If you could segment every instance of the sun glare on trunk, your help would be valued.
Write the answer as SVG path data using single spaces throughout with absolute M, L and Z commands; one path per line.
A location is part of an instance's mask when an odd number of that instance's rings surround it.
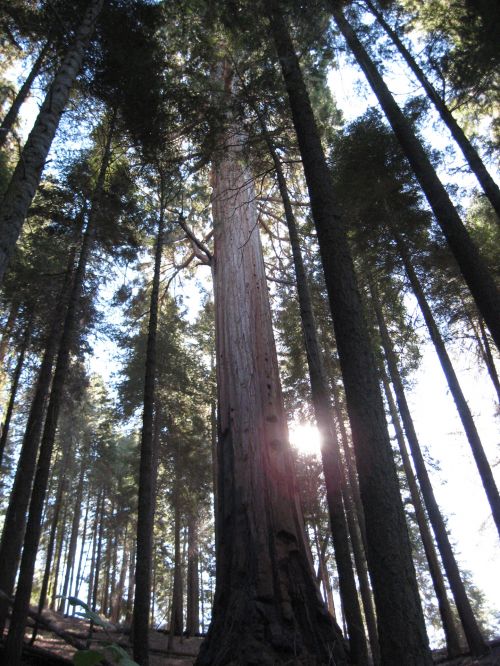
M 319 455 L 320 451 L 320 435 L 316 426 L 309 423 L 293 422 L 289 425 L 290 444 L 301 454 L 312 454 Z

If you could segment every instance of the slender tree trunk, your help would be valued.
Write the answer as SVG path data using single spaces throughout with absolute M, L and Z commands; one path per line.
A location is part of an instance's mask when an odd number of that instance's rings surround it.
M 94 583 L 96 569 L 95 565 L 96 561 L 98 534 L 100 523 L 99 518 L 99 514 L 101 503 L 102 491 L 100 491 L 97 497 L 92 532 L 92 549 L 90 571 L 89 581 L 87 591 L 87 604 L 90 608 L 92 606 Z
M 131 623 L 133 615 L 133 603 L 135 587 L 135 571 L 136 549 L 136 540 L 134 540 L 132 546 L 130 557 L 128 577 L 127 592 L 126 614 L 125 621 L 127 623 Z
M 38 614 L 41 615 L 46 602 L 50 578 L 53 569 L 52 564 L 56 541 L 57 531 L 59 524 L 59 516 L 63 502 L 63 498 L 65 482 L 65 472 L 66 462 L 64 459 L 61 463 L 61 473 L 58 483 L 54 508 L 46 554 L 44 574 L 38 603 Z M 36 622 L 30 642 L 34 644 L 38 630 L 38 626 Z M 55 586 L 57 586 L 57 575 L 56 580 Z M 57 565 L 54 569 L 57 571 Z
M 182 636 L 183 632 L 183 582 L 181 552 L 181 519 L 178 493 L 176 491 L 174 515 L 175 513 L 174 526 L 174 567 L 170 627 L 168 643 L 168 650 L 172 651 L 175 636 Z
M 78 534 L 80 522 L 82 504 L 84 480 L 85 476 L 85 456 L 82 455 L 80 466 L 80 470 L 73 512 L 73 517 L 70 537 L 68 549 L 68 555 L 64 581 L 61 593 L 61 599 L 59 607 L 59 613 L 64 613 L 67 603 L 67 597 L 70 592 L 70 581 L 74 567 L 74 563 L 78 538 Z
M 330 173 L 326 162 L 311 105 L 287 26 L 279 10 L 277 0 L 270 0 L 267 5 L 272 34 L 278 54 L 289 99 L 303 164 L 326 280 L 346 394 L 365 514 L 368 546 L 367 556 L 372 578 L 378 621 L 378 630 L 382 661 L 387 666 L 424 666 L 432 663 L 412 558 L 411 550 L 380 390 L 377 371 L 344 226 L 336 210 Z
M 497 530 L 500 537 L 500 497 L 490 465 L 485 453 L 470 410 L 447 352 L 445 345 L 428 304 L 423 290 L 412 264 L 406 247 L 401 237 L 391 224 L 391 229 L 397 244 L 398 251 L 401 257 L 407 276 L 420 308 L 451 392 L 465 432 L 489 502 Z
M 14 300 L 11 305 L 6 323 L 3 330 L 1 339 L 0 344 L 0 368 L 4 368 L 5 362 L 6 354 L 14 325 L 19 311 L 19 301 Z
M 104 533 L 104 527 L 106 515 L 105 508 L 106 494 L 103 492 L 101 496 L 100 506 L 98 511 L 99 519 L 99 525 L 95 561 L 95 571 L 93 579 L 91 608 L 93 612 L 97 611 L 98 594 L 99 590 L 100 575 L 102 555 L 102 548 Z
M 98 206 L 104 185 L 104 181 L 111 154 L 111 145 L 115 116 L 114 111 L 97 180 L 86 230 L 84 235 L 67 310 L 49 401 L 31 499 L 18 583 L 6 647 L 6 654 L 11 660 L 13 666 L 17 666 L 20 662 L 24 630 L 32 587 L 36 556 L 40 535 L 41 526 L 40 522 L 50 470 L 52 454 L 64 387 L 69 367 L 71 353 L 78 323 L 78 312 L 87 264 L 95 237 Z
M 373 284 L 371 288 L 372 302 L 377 320 L 384 352 L 395 391 L 399 410 L 402 417 L 406 435 L 410 448 L 417 476 L 431 523 L 436 539 L 443 564 L 463 627 L 470 650 L 475 655 L 480 655 L 486 652 L 487 648 L 476 621 L 450 544 L 445 524 L 438 506 L 413 424 L 398 369 L 396 357 L 382 312 L 380 302 Z
M 497 346 L 500 350 L 500 294 L 490 273 L 478 250 L 469 235 L 423 148 L 406 118 L 396 103 L 383 79 L 339 7 L 336 0 L 329 0 L 334 18 L 385 113 L 431 207 L 480 311 L 490 330 Z
M 415 511 L 415 515 L 435 592 L 441 617 L 449 657 L 454 658 L 461 654 L 460 641 L 453 613 L 450 605 L 444 580 L 430 529 L 428 525 L 427 518 L 411 463 L 396 405 L 393 398 L 385 368 L 381 368 L 381 374 L 390 414 L 400 451 L 411 498 Z
M 83 20 L 75 36 L 75 40 L 67 53 L 43 103 L 33 128 L 27 140 L 2 202 L 0 216 L 0 283 L 1 283 L 35 192 L 38 186 L 48 153 L 77 75 L 81 68 L 86 48 L 94 29 L 99 14 L 102 8 L 104 0 L 91 0 Z
M 12 383 L 10 389 L 10 396 L 3 424 L 2 423 L 0 442 L 0 471 L 2 464 L 3 458 L 7 442 L 10 425 L 21 375 L 24 364 L 25 356 L 29 345 L 31 334 L 32 325 L 30 321 L 26 326 L 25 331 L 19 352 L 16 365 L 12 379 Z
M 127 548 L 128 534 L 128 523 L 125 527 L 125 531 L 123 540 L 122 557 L 119 579 L 115 589 L 111 604 L 111 623 L 118 624 L 121 614 L 123 601 L 123 597 L 128 566 L 129 552 Z
M 33 65 L 31 70 L 17 94 L 9 110 L 5 116 L 0 126 L 0 149 L 2 149 L 6 143 L 9 135 L 18 117 L 22 105 L 30 93 L 33 82 L 38 76 L 40 72 L 46 56 L 51 46 L 51 42 L 49 38 L 41 49 Z
M 294 214 L 280 160 L 267 131 L 262 117 L 259 113 L 259 118 L 266 141 L 273 160 L 285 213 L 293 257 L 303 333 L 306 351 L 315 417 L 321 438 L 321 453 L 326 485 L 327 501 L 339 581 L 339 585 L 346 617 L 351 655 L 354 662 L 361 666 L 368 663 L 368 651 L 363 622 L 349 548 L 348 533 L 342 496 L 343 484 L 339 444 L 335 427 L 334 418 L 322 356 L 317 335 L 317 330 L 311 297 L 300 246 L 300 240 Z
M 0 546 L 0 587 L 9 597 L 13 596 L 14 585 L 21 553 L 26 523 L 26 515 L 29 503 L 46 403 L 52 377 L 52 368 L 57 350 L 60 336 L 60 329 L 64 315 L 68 292 L 71 286 L 71 273 L 74 257 L 69 260 L 68 270 L 47 340 L 24 435 L 14 481 L 5 518 Z M 3 631 L 8 608 L 5 602 L 0 599 L 0 636 Z
M 464 132 L 455 119 L 445 102 L 432 85 L 408 49 L 403 43 L 396 31 L 388 24 L 384 17 L 371 0 L 365 0 L 365 3 L 389 36 L 399 52 L 437 110 L 441 118 L 448 128 L 463 154 L 471 170 L 475 175 L 483 190 L 496 212 L 500 223 L 500 189 L 489 173 L 475 148 L 467 138 Z
M 493 356 L 487 333 L 482 319 L 480 319 L 479 324 L 482 343 L 484 351 L 484 359 L 492 382 L 497 394 L 498 401 L 500 404 L 500 381 Z
M 261 245 L 258 228 L 253 181 L 244 164 L 242 150 L 243 136 L 230 126 L 220 138 L 213 165 L 214 256 L 218 403 L 218 484 L 216 520 L 217 579 L 212 622 L 196 663 L 200 666 L 218 663 L 261 664 L 310 663 L 347 663 L 341 634 L 327 610 L 316 584 L 310 552 L 304 538 L 303 519 L 298 496 L 282 398 Z M 226 65 L 221 77 L 226 86 L 226 100 L 230 98 L 231 74 Z
M 55 611 L 56 607 L 59 584 L 59 578 L 61 570 L 61 563 L 66 535 L 66 523 L 67 507 L 65 502 L 61 499 L 63 510 L 62 518 L 58 525 L 58 536 L 56 548 L 56 553 L 55 564 L 53 572 L 51 601 L 49 606 L 50 610 Z M 65 485 L 63 482 L 63 489 Z
M 149 627 L 151 592 L 151 570 L 153 547 L 154 489 L 156 484 L 154 458 L 154 424 L 156 357 L 156 341 L 158 321 L 159 291 L 164 230 L 164 190 L 162 181 L 160 191 L 160 207 L 154 266 L 154 273 L 150 304 L 145 373 L 143 419 L 140 460 L 137 533 L 136 584 L 133 617 L 133 627 L 134 659 L 142 666 L 149 666 Z
M 189 519 L 188 530 L 188 556 L 187 579 L 187 607 L 186 628 L 188 636 L 196 636 L 199 632 L 199 598 L 200 594 L 199 575 L 199 553 L 198 532 L 197 517 L 192 514 Z
M 74 588 L 72 593 L 74 597 L 78 598 L 84 569 L 84 561 L 85 547 L 87 536 L 88 519 L 90 507 L 90 490 L 87 498 L 81 543 L 81 547 L 78 560 L 78 565 L 76 573 Z M 88 556 L 88 548 L 87 550 L 87 558 Z

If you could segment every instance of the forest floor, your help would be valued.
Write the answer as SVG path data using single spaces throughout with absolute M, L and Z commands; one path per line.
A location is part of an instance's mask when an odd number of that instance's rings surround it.
M 40 629 L 33 647 L 26 648 L 24 664 L 32 666 L 62 666 L 71 664 L 76 648 L 55 633 L 63 634 L 71 641 L 87 642 L 90 627 L 87 621 L 72 617 L 65 617 L 52 611 L 44 611 L 43 616 L 50 624 L 53 631 Z M 171 652 L 168 648 L 168 634 L 162 631 L 150 631 L 150 666 L 191 666 L 194 662 L 202 641 L 202 637 L 184 638 L 175 638 Z M 479 659 L 466 655 L 449 661 L 442 652 L 435 652 L 435 664 L 441 664 L 445 666 L 500 666 L 500 638 L 491 643 L 491 653 Z M 107 643 L 114 643 L 126 649 L 130 647 L 130 638 L 127 631 L 104 631 L 99 628 L 94 628 L 90 647 L 97 649 Z M 26 641 L 31 638 L 31 629 L 27 628 Z M 4 664 L 0 643 L 0 664 Z

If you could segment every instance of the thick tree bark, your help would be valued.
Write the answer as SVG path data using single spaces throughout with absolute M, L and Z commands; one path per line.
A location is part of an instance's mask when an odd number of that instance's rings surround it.
M 342 495 L 343 491 L 340 451 L 326 376 L 318 338 L 312 301 L 300 247 L 300 240 L 288 191 L 280 160 L 267 131 L 262 117 L 260 117 L 261 126 L 274 164 L 280 193 L 283 203 L 293 257 L 303 334 L 305 343 L 314 412 L 317 425 L 321 438 L 321 452 L 326 488 L 328 508 L 343 607 L 348 631 L 350 650 L 353 661 L 360 666 L 368 663 L 368 652 L 363 622 L 349 548 L 348 533 Z
M 186 628 L 188 636 L 196 636 L 199 632 L 199 598 L 200 594 L 199 575 L 199 553 L 198 532 L 197 517 L 193 514 L 189 517 L 188 530 L 188 555 L 187 578 L 187 607 Z
M 396 103 L 383 79 L 339 7 L 337 0 L 328 0 L 334 18 L 385 113 L 431 207 L 477 305 L 478 309 L 488 326 L 498 348 L 500 349 L 500 295 L 492 276 L 452 203 L 444 187 L 440 181 L 422 145 L 414 133 L 408 121 Z
M 11 619 L 8 639 L 6 645 L 6 654 L 14 666 L 20 664 L 24 630 L 32 587 L 35 564 L 41 529 L 41 519 L 51 465 L 52 453 L 61 405 L 64 387 L 70 363 L 70 356 L 73 346 L 78 324 L 78 312 L 87 264 L 95 240 L 98 208 L 111 155 L 111 143 L 114 126 L 115 112 L 111 122 L 96 184 L 86 230 L 84 236 L 70 296 L 52 384 L 31 499 L 20 569 L 18 584 Z
M 160 195 L 160 207 L 154 266 L 154 273 L 150 304 L 145 371 L 143 419 L 140 460 L 138 506 L 136 570 L 135 574 L 136 586 L 133 617 L 133 627 L 134 659 L 142 666 L 149 666 L 149 628 L 151 589 L 151 571 L 153 547 L 154 492 L 156 481 L 154 459 L 154 424 L 156 357 L 156 341 L 158 321 L 159 295 L 164 229 L 164 192 L 162 183 Z
M 30 341 L 32 325 L 30 321 L 26 326 L 25 331 L 19 352 L 11 383 L 9 400 L 3 423 L 1 428 L 0 445 L 0 476 L 3 458 L 8 438 L 11 420 L 14 409 L 20 379 L 24 364 L 26 352 Z
M 40 72 L 46 56 L 50 48 L 51 44 L 50 40 L 47 40 L 41 49 L 28 75 L 17 94 L 9 110 L 5 116 L 0 126 L 0 150 L 7 143 L 8 136 L 17 120 L 21 107 L 30 93 L 31 87 L 34 81 L 38 76 Z
M 389 225 L 393 234 L 409 281 L 420 308 L 451 392 L 465 432 L 489 502 L 497 530 L 500 537 L 500 498 L 491 467 L 487 458 L 470 410 L 462 390 L 438 328 L 426 299 L 425 294 L 419 281 L 404 242 L 394 226 Z
M 347 400 L 365 515 L 368 546 L 367 556 L 373 584 L 378 620 L 379 638 L 382 662 L 387 666 L 424 666 L 432 663 L 412 558 L 411 550 L 378 380 L 378 375 L 356 280 L 352 258 L 343 224 L 336 210 L 331 179 L 310 102 L 287 26 L 279 10 L 277 0 L 271 0 L 267 5 L 272 34 L 281 64 L 303 163 L 327 286 Z
M 366 5 L 386 32 L 435 107 L 441 118 L 448 128 L 463 154 L 471 170 L 475 175 L 483 190 L 496 212 L 500 224 L 500 189 L 489 173 L 475 148 L 467 138 L 464 132 L 455 119 L 445 102 L 435 89 L 400 38 L 396 31 L 388 24 L 384 17 L 371 0 L 365 0 Z
M 222 664 L 308 664 L 347 663 L 341 634 L 327 610 L 315 581 L 310 552 L 306 545 L 282 398 L 262 252 L 259 235 L 252 177 L 243 164 L 242 136 L 232 127 L 220 139 L 213 166 L 213 196 L 217 373 L 219 413 L 218 464 L 218 488 L 216 518 L 217 581 L 212 621 L 197 661 L 198 666 Z
M 376 315 L 384 352 L 395 391 L 399 410 L 402 418 L 406 436 L 409 444 L 417 476 L 444 567 L 461 621 L 468 644 L 472 654 L 477 655 L 485 654 L 487 647 L 482 636 L 464 587 L 448 536 L 445 524 L 438 506 L 413 424 L 398 369 L 395 355 L 376 291 L 372 286 L 372 302 Z
M 35 192 L 38 186 L 48 153 L 77 75 L 81 68 L 86 48 L 94 29 L 99 14 L 102 8 L 104 0 L 92 0 L 81 24 L 75 36 L 75 40 L 67 53 L 42 105 L 34 126 L 27 140 L 2 202 L 0 214 L 0 283 L 1 283 Z
M 439 561 L 434 544 L 414 472 L 412 467 L 396 405 L 393 398 L 385 368 L 382 368 L 381 373 L 385 393 L 396 437 L 401 454 L 403 465 L 408 483 L 411 499 L 415 511 L 415 515 L 435 592 L 446 640 L 448 656 L 454 658 L 461 654 L 460 641 L 453 613 L 449 602 L 446 588 Z

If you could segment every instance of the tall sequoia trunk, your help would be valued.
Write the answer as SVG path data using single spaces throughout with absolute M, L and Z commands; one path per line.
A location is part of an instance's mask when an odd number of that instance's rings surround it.
M 318 338 L 312 301 L 300 247 L 300 240 L 294 214 L 280 160 L 264 124 L 264 120 L 260 117 L 262 129 L 274 164 L 280 193 L 283 203 L 293 257 L 301 320 L 306 352 L 315 418 L 321 438 L 321 454 L 325 480 L 328 508 L 338 574 L 340 591 L 348 632 L 351 657 L 355 663 L 361 666 L 368 663 L 368 652 L 363 622 L 349 548 L 348 532 L 344 510 L 343 495 L 344 486 L 341 465 L 340 451 L 326 376 Z
M 346 664 L 342 635 L 327 610 L 316 584 L 310 552 L 306 544 L 284 411 L 262 252 L 258 228 L 253 179 L 243 163 L 242 138 L 234 129 L 221 136 L 213 165 L 213 196 L 217 373 L 219 420 L 216 529 L 217 573 L 212 622 L 197 661 L 198 666 L 234 663 L 241 664 L 329 663 Z
M 409 281 L 420 308 L 444 373 L 475 460 L 497 529 L 500 537 L 500 498 L 491 467 L 487 458 L 470 410 L 460 385 L 445 345 L 426 299 L 425 294 L 415 271 L 405 244 L 395 228 L 391 223 L 390 227 L 396 241 L 398 250 L 402 260 Z
M 104 0 L 92 0 L 81 24 L 76 33 L 74 41 L 67 53 L 49 89 L 31 132 L 22 151 L 21 155 L 1 204 L 0 215 L 0 283 L 1 283 L 32 200 L 39 183 L 44 165 L 63 112 L 66 106 L 72 86 L 81 68 L 86 48 L 103 5 Z
M 11 383 L 9 400 L 3 423 L 1 428 L 0 445 L 0 475 L 3 458 L 8 438 L 11 420 L 14 409 L 20 379 L 24 364 L 26 352 L 30 341 L 32 325 L 31 320 L 26 326 L 23 338 L 19 352 Z
M 378 379 L 378 375 L 358 288 L 351 254 L 343 224 L 336 210 L 332 184 L 311 105 L 287 26 L 279 10 L 277 0 L 270 0 L 267 5 L 272 34 L 281 65 L 301 154 L 330 302 L 339 356 L 345 387 L 365 516 L 368 547 L 367 556 L 373 584 L 378 623 L 378 631 L 382 662 L 387 666 L 400 666 L 403 662 L 408 666 L 427 665 L 432 663 L 412 558 L 411 549 Z
M 6 654 L 10 659 L 13 666 L 20 664 L 24 631 L 32 588 L 36 557 L 41 531 L 41 519 L 51 464 L 52 454 L 64 389 L 70 362 L 70 357 L 77 331 L 79 308 L 87 264 L 95 240 L 99 202 L 104 186 L 104 182 L 111 155 L 111 145 L 115 116 L 114 111 L 112 118 L 93 196 L 92 204 L 84 236 L 67 309 L 50 395 L 33 486 L 20 569 L 18 584 L 13 607 L 8 638 L 6 646 Z
M 414 133 L 409 122 L 396 103 L 383 79 L 339 7 L 337 0 L 328 0 L 335 20 L 384 111 L 391 126 L 417 178 L 474 298 L 478 308 L 489 328 L 497 346 L 500 350 L 500 294 L 486 265 L 452 203 L 445 188 L 440 181 L 422 145 Z
M 154 267 L 153 285 L 151 294 L 145 369 L 144 398 L 139 479 L 137 536 L 136 583 L 133 617 L 133 627 L 134 659 L 142 666 L 149 666 L 149 629 L 151 594 L 151 573 L 153 545 L 154 495 L 156 480 L 154 458 L 154 424 L 156 357 L 156 341 L 158 321 L 159 292 L 164 229 L 164 193 L 162 184 L 160 198 L 160 207 Z
M 38 76 L 40 72 L 46 56 L 51 46 L 51 41 L 47 40 L 41 49 L 28 75 L 17 94 L 9 110 L 2 121 L 0 128 L 0 150 L 6 144 L 8 137 L 18 117 L 21 107 L 29 95 L 33 83 Z
M 199 632 L 199 598 L 200 594 L 199 575 L 199 554 L 198 531 L 198 520 L 196 515 L 192 514 L 189 519 L 188 526 L 188 553 L 187 576 L 187 605 L 186 628 L 188 636 L 196 636 Z
M 36 462 L 46 403 L 52 377 L 52 369 L 59 342 L 60 332 L 69 290 L 71 286 L 71 272 L 74 260 L 73 253 L 69 260 L 65 281 L 55 310 L 37 380 L 23 439 L 14 481 L 5 518 L 0 546 L 0 587 L 8 596 L 12 597 L 21 553 L 26 523 L 26 515 L 29 504 Z M 4 601 L 0 600 L 0 636 L 3 632 L 8 607 Z
M 477 655 L 485 654 L 487 647 L 482 636 L 466 593 L 447 533 L 445 524 L 438 506 L 420 447 L 406 399 L 402 382 L 398 370 L 396 357 L 383 315 L 376 289 L 371 286 L 372 302 L 375 312 L 380 333 L 382 345 L 395 391 L 399 410 L 415 466 L 415 469 L 429 517 L 436 539 L 443 564 L 463 627 L 468 644 L 472 654 Z
M 395 30 L 388 24 L 383 15 L 371 0 L 365 0 L 366 5 L 386 32 L 435 107 L 441 118 L 448 128 L 463 154 L 471 170 L 475 175 L 483 190 L 496 212 L 500 224 L 500 189 L 489 173 L 475 148 L 467 138 L 464 132 L 457 122 L 443 99 L 437 92 Z
M 391 418 L 402 459 L 403 465 L 409 488 L 411 499 L 415 512 L 415 516 L 437 600 L 446 641 L 448 656 L 451 658 L 456 657 L 461 653 L 459 636 L 449 600 L 439 561 L 428 523 L 417 482 L 411 463 L 404 437 L 402 426 L 395 402 L 391 391 L 385 367 L 382 367 L 381 372 L 382 380 Z

